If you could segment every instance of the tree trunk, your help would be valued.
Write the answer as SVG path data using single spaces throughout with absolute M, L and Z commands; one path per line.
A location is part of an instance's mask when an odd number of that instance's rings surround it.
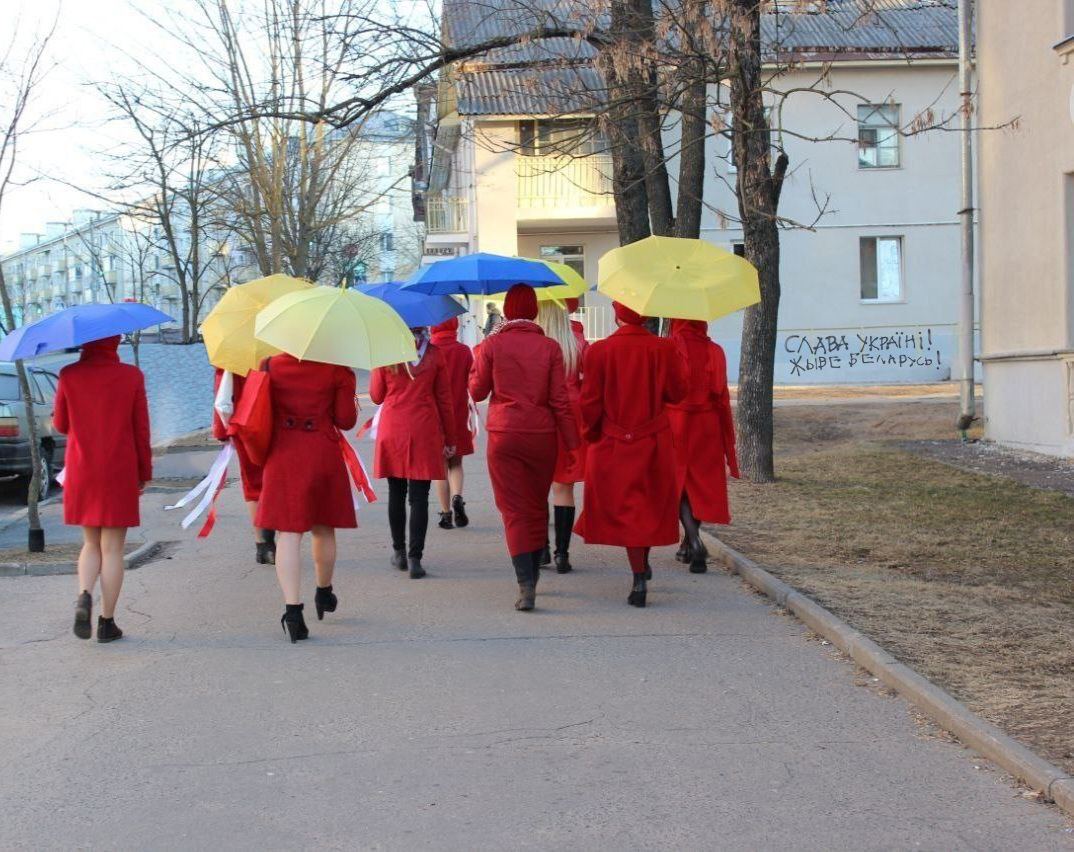
M 682 102 L 682 138 L 679 169 L 679 181 L 675 223 L 675 235 L 684 238 L 699 239 L 703 206 L 706 159 L 705 149 L 707 129 L 706 111 L 707 107 L 707 84 L 701 62 L 696 60 L 691 62 L 688 70 L 691 78 L 686 85 Z
M 781 180 L 774 179 L 770 165 L 770 142 L 762 95 L 761 4 L 756 0 L 732 0 L 730 19 L 730 70 L 734 157 L 738 178 L 737 194 L 743 229 L 746 258 L 758 269 L 761 295 L 761 303 L 746 309 L 742 335 L 738 398 L 739 460 L 742 471 L 752 481 L 764 483 L 774 481 L 773 434 L 773 382 L 780 289 L 780 248 L 776 214 Z M 786 158 L 781 156 L 781 172 L 786 170 Z
M 28 539 L 28 549 L 32 552 L 40 552 L 44 550 L 44 534 L 41 524 L 39 510 L 39 498 L 42 485 L 40 474 L 41 460 L 41 444 L 34 412 L 33 396 L 30 389 L 29 378 L 22 360 L 15 362 L 20 389 L 20 393 L 27 415 L 32 472 L 27 497 L 29 534 Z M 0 266 L 0 293 L 7 327 L 14 330 L 15 324 L 12 302 L 3 271 Z

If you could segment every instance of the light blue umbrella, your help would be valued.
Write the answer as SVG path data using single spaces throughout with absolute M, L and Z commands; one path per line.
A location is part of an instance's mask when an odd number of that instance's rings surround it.
M 358 288 L 359 292 L 382 300 L 394 309 L 402 318 L 408 327 L 413 328 L 436 325 L 450 318 L 458 316 L 466 312 L 466 308 L 448 295 L 433 295 L 401 289 L 403 282 L 389 282 L 380 284 L 363 285 Z
M 506 292 L 515 284 L 524 284 L 536 288 L 565 285 L 564 281 L 545 264 L 530 260 L 485 253 L 476 253 L 436 262 L 420 270 L 403 285 L 403 290 L 436 295 L 488 295 Z
M 95 340 L 133 332 L 156 325 L 174 321 L 167 314 L 142 303 L 125 302 L 112 304 L 91 304 L 74 306 L 14 330 L 0 342 L 0 362 L 34 358 L 49 353 L 76 347 Z

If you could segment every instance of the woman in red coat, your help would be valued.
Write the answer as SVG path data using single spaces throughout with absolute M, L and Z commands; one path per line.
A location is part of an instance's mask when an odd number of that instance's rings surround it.
M 241 441 L 234 441 L 234 447 L 239 460 L 240 476 L 244 499 L 247 505 L 254 531 L 256 553 L 255 560 L 258 564 L 274 564 L 275 554 L 275 534 L 273 530 L 263 530 L 254 523 L 262 486 L 262 469 L 250 459 Z M 212 432 L 215 439 L 222 442 L 229 441 L 227 426 L 222 418 L 219 410 L 214 406 L 213 413 Z M 232 373 L 232 387 L 231 402 L 233 411 L 242 395 L 246 377 Z M 214 394 L 218 393 L 224 374 L 223 369 L 216 369 L 214 381 Z
M 450 380 L 445 362 L 438 348 L 430 343 L 425 329 L 413 329 L 418 356 L 415 362 L 374 369 L 370 383 L 370 397 L 375 404 L 382 405 L 379 416 L 374 463 L 375 478 L 388 478 L 389 490 L 388 514 L 393 546 L 392 566 L 408 571 L 412 580 L 425 576 L 422 560 L 428 524 L 428 500 L 431 481 L 445 478 L 445 461 L 454 455 L 456 447 L 455 417 L 450 390 Z M 407 548 L 407 501 L 410 506 L 409 532 L 410 544 Z
M 335 529 L 357 527 L 351 484 L 340 447 L 340 430 L 352 429 L 357 421 L 356 382 L 353 370 L 345 367 L 298 359 L 283 353 L 267 360 L 273 419 L 272 437 L 263 471 L 263 483 L 255 524 L 277 531 L 276 571 L 286 605 L 282 622 L 292 642 L 309 637 L 301 601 L 301 544 L 303 533 L 311 532 L 316 581 L 315 606 L 320 620 L 325 612 L 334 612 L 339 604 L 332 585 L 336 556 Z
M 149 421 L 143 374 L 136 367 L 121 363 L 118 354 L 119 336 L 84 344 L 79 361 L 61 369 L 53 414 L 55 429 L 68 436 L 63 500 L 65 524 L 82 526 L 84 543 L 78 561 L 79 596 L 76 605 L 74 634 L 84 640 L 91 636 L 92 595 L 99 576 L 101 584 L 101 612 L 97 626 L 97 642 L 110 642 L 124 635 L 113 619 L 124 576 L 124 551 L 127 528 L 140 526 L 139 497 L 153 473 Z
M 727 473 L 738 479 L 738 471 L 733 420 L 727 377 L 726 358 L 723 349 L 709 338 L 707 322 L 674 319 L 671 324 L 670 336 L 679 349 L 688 371 L 688 394 L 682 401 L 669 405 L 669 417 L 675 442 L 679 481 L 683 483 L 679 512 L 686 537 L 679 561 L 689 562 L 691 573 L 705 573 L 707 552 L 699 536 L 699 521 L 728 525 L 731 519 L 727 491 Z
M 556 464 L 559 434 L 568 450 L 575 449 L 579 440 L 568 398 L 562 352 L 558 344 L 545 336 L 535 321 L 539 310 L 533 288 L 517 284 L 508 292 L 504 307 L 506 322 L 484 341 L 477 354 L 469 383 L 470 395 L 479 402 L 491 396 L 487 423 L 488 435 L 487 461 L 496 504 L 503 518 L 508 548 L 515 569 L 520 595 L 514 607 L 519 610 L 533 610 L 541 554 L 548 537 L 548 496 Z
M 440 351 L 447 372 L 455 425 L 455 454 L 447 460 L 447 478 L 436 481 L 439 500 L 441 508 L 439 526 L 444 529 L 467 526 L 469 522 L 462 493 L 464 484 L 463 457 L 474 453 L 473 437 L 469 427 L 470 401 L 467 384 L 474 357 L 470 347 L 458 340 L 458 318 L 454 317 L 431 328 L 431 343 Z
M 574 483 L 584 481 L 586 458 L 585 446 L 581 441 L 575 449 L 568 449 L 561 437 L 559 443 L 552 487 L 553 519 L 555 534 L 554 558 L 557 572 L 563 574 L 572 570 L 569 558 L 570 541 L 575 521 Z M 553 301 L 540 303 L 537 321 L 547 337 L 559 344 L 564 361 L 569 404 L 580 434 L 581 427 L 580 395 L 584 347 L 580 346 L 570 322 L 568 312 Z M 552 556 L 547 546 L 542 553 L 542 565 L 552 562 Z
M 642 608 L 646 602 L 646 581 L 649 575 L 649 548 L 678 542 L 678 512 L 681 484 L 676 473 L 675 450 L 666 406 L 681 401 L 686 395 L 685 367 L 673 342 L 655 336 L 644 327 L 644 318 L 619 303 L 613 304 L 619 328 L 605 340 L 594 342 L 587 353 L 581 399 L 584 438 L 589 442 L 585 483 L 585 504 L 576 530 L 588 543 L 625 546 L 634 577 L 628 603 Z

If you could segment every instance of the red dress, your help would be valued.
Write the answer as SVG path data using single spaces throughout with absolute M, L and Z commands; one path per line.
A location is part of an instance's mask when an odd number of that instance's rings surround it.
M 440 351 L 447 370 L 455 427 L 456 457 L 469 455 L 474 453 L 473 437 L 469 427 L 469 396 L 467 384 L 474 357 L 471 348 L 457 339 L 457 320 L 453 324 L 445 323 L 432 328 L 431 343 Z
M 681 491 L 676 471 L 675 454 L 666 405 L 682 400 L 686 392 L 686 377 L 682 360 L 673 342 L 655 336 L 640 325 L 624 325 L 604 340 L 593 343 L 587 352 L 581 401 L 585 440 L 589 441 L 583 510 L 575 529 L 588 543 L 634 547 L 658 546 L 678 543 L 678 509 Z
M 536 322 L 517 320 L 506 323 L 479 347 L 469 383 L 470 395 L 479 402 L 491 396 L 487 424 L 488 438 L 487 461 L 496 504 L 502 516 L 509 553 L 513 556 L 540 550 L 548 537 L 548 497 L 557 457 L 557 431 L 569 449 L 578 445 L 577 428 L 569 406 L 562 353 L 558 344 L 545 336 Z
M 450 392 L 449 377 L 442 355 L 436 346 L 429 343 L 419 365 L 400 365 L 375 369 L 371 376 L 369 392 L 372 402 L 382 406 L 379 419 L 374 460 L 374 477 L 379 478 L 401 478 L 417 480 L 443 480 L 446 476 L 444 448 L 455 444 L 455 419 Z
M 241 442 L 235 440 L 234 445 L 239 461 L 241 482 L 245 502 L 255 502 L 259 499 L 262 488 L 262 468 L 251 461 Z M 214 407 L 213 413 L 212 434 L 219 441 L 228 441 L 227 429 Z M 236 407 L 241 396 L 245 383 L 245 376 L 233 374 L 233 383 L 232 402 Z M 218 390 L 224 371 L 218 368 L 215 372 L 214 387 L 214 396 Z
M 684 400 L 668 406 L 678 465 L 679 480 L 683 485 L 695 517 L 704 522 L 728 524 L 731 520 L 727 490 L 727 471 L 735 478 L 739 476 L 732 411 L 727 381 L 726 357 L 722 348 L 708 338 L 707 323 L 673 320 L 671 328 L 671 338 L 679 348 L 688 369 L 688 394 Z
M 350 368 L 309 361 L 302 361 L 283 353 L 268 360 L 274 424 L 273 435 L 263 472 L 263 486 L 255 523 L 260 528 L 288 532 L 307 532 L 314 526 L 352 528 L 357 526 L 350 480 L 339 445 L 339 431 L 353 428 L 357 420 L 355 373 Z
M 55 400 L 54 425 L 58 431 L 68 436 L 63 499 L 65 524 L 79 526 L 126 528 L 140 526 L 139 499 L 140 484 L 152 480 L 152 461 L 149 420 L 143 373 L 136 367 L 121 363 L 118 354 L 118 337 L 84 345 L 79 361 L 61 369 Z

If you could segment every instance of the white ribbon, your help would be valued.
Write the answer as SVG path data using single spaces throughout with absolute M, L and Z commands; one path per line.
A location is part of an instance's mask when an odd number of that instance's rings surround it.
M 227 428 L 230 418 L 234 412 L 233 394 L 234 390 L 234 374 L 228 371 L 224 371 L 214 400 L 214 408 L 218 414 L 224 427 Z
M 182 521 L 181 527 L 186 530 L 203 514 L 212 502 L 221 482 L 227 473 L 228 466 L 234 454 L 234 448 L 229 441 L 221 450 L 214 460 L 207 475 L 190 491 L 174 504 L 163 507 L 167 511 L 185 507 L 200 496 L 201 498 L 195 507 Z
M 54 478 L 57 484 L 62 487 L 64 485 L 66 478 L 66 467 L 64 467 L 56 474 Z
M 380 418 L 383 410 L 383 406 L 379 406 L 372 419 L 372 422 L 366 436 L 370 441 L 376 441 Z

